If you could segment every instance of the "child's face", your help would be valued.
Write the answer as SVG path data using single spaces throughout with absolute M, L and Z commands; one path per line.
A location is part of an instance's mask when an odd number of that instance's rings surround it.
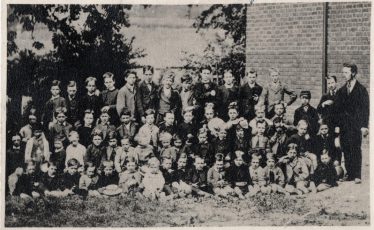
M 48 169 L 48 175 L 51 176 L 55 176 L 56 175 L 57 167 L 53 165 L 51 165 Z
M 113 138 L 109 140 L 109 146 L 112 147 L 116 147 L 117 145 L 117 139 Z
M 220 140 L 222 140 L 226 138 L 227 134 L 226 130 L 221 130 L 218 132 L 218 136 Z
M 73 146 L 77 146 L 79 141 L 79 137 L 76 135 L 72 135 L 69 139 L 71 143 Z
M 172 165 L 172 163 L 171 159 L 164 159 L 163 164 L 162 163 L 163 168 L 167 170 L 170 169 L 171 169 Z
M 263 135 L 265 131 L 266 127 L 265 128 L 265 123 L 261 123 L 257 124 L 257 130 L 258 134 L 259 134 Z
M 271 158 L 267 160 L 267 166 L 272 169 L 273 168 L 275 167 L 275 163 L 274 159 L 271 159 Z
M 192 112 L 186 112 L 183 116 L 184 120 L 186 123 L 190 123 L 192 121 L 193 117 L 193 116 Z
M 131 120 L 131 116 L 127 115 L 122 115 L 121 118 L 120 117 L 122 123 L 124 124 L 128 124 Z
M 58 96 L 60 94 L 60 90 L 59 86 L 52 86 L 51 89 L 51 94 L 54 96 Z
M 241 129 L 236 129 L 236 133 L 237 137 L 242 138 L 244 138 L 244 130 L 240 128 Z
M 329 78 L 328 80 L 327 78 L 327 86 L 328 90 L 335 90 L 336 88 L 336 82 L 333 78 Z
M 155 117 L 154 119 L 154 114 L 149 114 L 151 115 L 147 115 L 146 118 L 146 123 L 150 125 L 154 124 Z
M 207 140 L 207 134 L 206 133 L 202 133 L 198 135 L 199 143 L 205 143 Z
M 161 143 L 164 148 L 170 147 L 171 143 L 171 141 L 169 140 L 162 140 L 162 142 Z
M 126 82 L 130 85 L 134 85 L 136 81 L 136 76 L 133 74 L 129 74 L 127 78 L 126 77 Z
M 41 137 L 42 133 L 42 131 L 40 130 L 35 130 L 34 132 L 34 136 L 37 138 Z
M 260 109 L 256 110 L 256 117 L 260 119 L 264 118 L 265 116 L 265 111 L 263 109 Z
M 96 88 L 96 86 L 95 81 L 89 81 L 86 86 L 87 91 L 92 94 L 93 93 L 95 92 Z
M 66 118 L 65 114 L 64 113 L 60 113 L 58 114 L 57 114 L 56 118 L 59 123 L 61 123 L 65 122 Z
M 61 146 L 63 146 L 61 141 L 55 141 L 54 144 L 55 149 L 59 149 L 63 147 Z
M 151 82 L 152 80 L 153 75 L 151 71 L 150 70 L 146 70 L 143 75 L 144 76 L 144 80 L 147 82 Z
M 190 84 L 192 83 L 188 81 L 184 81 L 182 84 L 183 89 L 189 90 L 190 89 L 192 84 Z
M 164 87 L 169 89 L 173 85 L 173 81 L 172 78 L 168 77 L 164 79 L 163 78 L 163 83 Z
M 28 165 L 26 169 L 27 174 L 31 174 L 35 173 L 36 167 L 35 165 Z
M 215 165 L 217 170 L 221 171 L 223 169 L 224 163 L 223 161 L 216 161 Z
M 304 96 L 302 97 L 301 98 L 301 102 L 303 106 L 305 106 L 309 104 L 310 100 L 310 99 Z
M 205 118 L 209 121 L 210 120 L 214 117 L 214 111 L 211 109 L 206 109 L 204 114 Z
M 108 113 L 103 113 L 100 115 L 100 119 L 103 124 L 105 124 L 109 121 L 109 117 Z
M 257 159 L 252 159 L 251 164 L 252 168 L 257 169 L 259 166 L 259 160 Z
M 108 77 L 104 79 L 104 84 L 106 88 L 107 89 L 113 89 L 114 87 L 115 82 L 112 78 Z
M 96 167 L 88 167 L 86 171 L 86 175 L 91 178 L 95 175 L 95 173 Z
M 68 166 L 67 170 L 70 175 L 73 175 L 77 173 L 78 171 L 78 166 L 77 165 L 73 165 L 69 167 Z
M 294 159 L 297 155 L 297 150 L 295 149 L 290 149 L 289 151 L 288 149 L 287 155 L 290 159 Z
M 111 167 L 105 167 L 104 170 L 104 174 L 107 176 L 112 175 L 113 171 L 113 168 Z
M 186 166 L 186 159 L 184 158 L 179 158 L 178 162 L 177 163 L 179 169 L 184 169 Z
M 86 126 L 88 126 L 92 125 L 94 118 L 93 119 L 93 114 L 89 113 L 86 113 L 84 117 L 84 122 Z
M 102 144 L 102 140 L 101 136 L 96 135 L 96 136 L 93 137 L 92 143 L 96 146 L 100 146 L 101 142 Z
M 150 164 L 149 167 L 151 173 L 157 173 L 159 170 L 159 165 L 157 164 Z
M 279 81 L 279 73 L 275 72 L 272 72 L 270 73 L 272 81 L 275 83 Z
M 17 169 L 16 167 L 15 173 L 16 175 L 21 176 L 23 173 L 23 168 L 19 167 Z
M 128 139 L 123 139 L 121 142 L 122 148 L 126 151 L 129 149 L 130 145 L 130 143 Z
M 173 125 L 175 119 L 173 114 L 169 113 L 167 113 L 164 119 L 167 126 L 168 125 Z
M 321 162 L 324 164 L 328 164 L 330 162 L 331 158 L 326 154 L 322 154 L 321 157 Z
M 15 136 L 13 139 L 13 146 L 18 147 L 21 145 L 21 138 L 19 136 Z
M 229 118 L 230 120 L 234 120 L 238 117 L 238 113 L 236 109 L 230 109 L 228 112 Z
M 35 124 L 37 122 L 37 118 L 34 116 L 30 117 L 29 118 L 29 124 Z
M 236 157 L 234 161 L 235 165 L 237 166 L 241 166 L 243 163 L 243 159 L 240 157 Z
M 276 106 L 275 104 L 274 110 L 275 114 L 279 116 L 283 115 L 284 113 L 284 109 L 283 105 L 279 104 L 277 104 Z
M 201 158 L 197 158 L 196 157 L 195 162 L 194 164 L 197 170 L 203 170 L 204 166 L 205 168 L 205 163 L 203 159 Z
M 205 84 L 210 82 L 211 76 L 211 74 L 210 70 L 206 69 L 203 69 L 201 72 L 201 82 Z
M 182 146 L 182 140 L 179 139 L 175 139 L 174 142 L 174 146 L 178 148 Z
M 229 85 L 233 84 L 234 78 L 232 74 L 233 73 L 227 72 L 224 74 L 224 78 L 225 84 Z
M 135 172 L 136 170 L 136 166 L 135 162 L 128 162 L 126 165 L 128 171 L 131 172 Z
M 303 123 L 300 123 L 297 127 L 298 133 L 300 136 L 304 136 L 307 132 L 307 128 L 308 128 L 307 124 Z
M 257 73 L 248 73 L 247 80 L 248 78 L 248 83 L 253 84 L 256 82 L 256 77 L 257 79 L 256 74 Z
M 72 97 L 76 95 L 77 90 L 76 86 L 72 87 L 68 87 L 67 89 L 67 92 L 70 97 Z
M 329 130 L 327 125 L 323 124 L 325 125 L 321 125 L 320 129 L 320 133 L 323 135 L 326 135 L 327 134 Z

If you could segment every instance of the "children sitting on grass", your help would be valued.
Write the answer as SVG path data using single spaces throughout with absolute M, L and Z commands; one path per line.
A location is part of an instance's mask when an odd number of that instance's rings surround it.
M 203 83 L 191 87 L 191 76 L 182 78 L 182 93 L 174 90 L 180 88 L 174 80 L 174 74 L 164 74 L 162 85 L 157 86 L 150 80 L 154 69 L 148 66 L 144 73 L 147 78 L 138 88 L 135 71 L 127 75 L 126 84 L 117 95 L 113 75 L 108 72 L 104 77 L 105 90 L 99 96 L 95 77 L 88 77 L 86 83 L 87 93 L 77 93 L 77 82 L 69 83 L 67 95 L 61 91 L 57 81 L 51 85 L 52 96 L 42 118 L 36 112 L 24 114 L 31 119 L 18 126 L 23 128 L 11 133 L 6 159 L 7 194 L 30 198 L 44 195 L 61 197 L 65 196 L 100 197 L 116 195 L 148 198 L 152 200 L 186 199 L 195 196 L 248 199 L 270 193 L 291 194 L 304 194 L 334 187 L 342 176 L 342 154 L 339 141 L 339 127 L 329 127 L 330 122 L 318 121 L 315 110 L 310 104 L 310 91 L 302 91 L 300 95 L 302 105 L 294 114 L 294 128 L 286 119 L 284 98 L 263 99 L 262 88 L 256 82 L 256 71 L 250 70 L 244 91 L 236 92 L 238 86 L 229 70 L 224 72 L 225 86 L 217 87 L 211 82 L 209 69 L 204 68 L 202 74 Z M 62 101 L 60 94 L 68 96 L 66 106 Z M 273 87 L 280 87 L 276 75 Z M 142 123 L 139 130 L 137 121 Z M 35 121 L 45 121 L 41 125 Z

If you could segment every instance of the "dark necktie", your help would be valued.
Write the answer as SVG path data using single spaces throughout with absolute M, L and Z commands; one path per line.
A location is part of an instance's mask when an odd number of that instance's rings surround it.
M 269 179 L 270 183 L 275 183 L 275 176 L 273 171 L 270 171 L 269 175 Z
M 109 159 L 108 160 L 112 159 L 112 157 L 113 159 L 116 153 L 115 149 L 113 148 L 112 152 Z
M 351 86 L 351 81 L 347 81 L 347 93 L 350 94 Z

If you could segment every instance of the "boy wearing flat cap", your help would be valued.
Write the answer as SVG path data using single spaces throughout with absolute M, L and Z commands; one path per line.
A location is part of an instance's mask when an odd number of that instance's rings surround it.
M 295 110 L 294 117 L 294 125 L 297 126 L 298 122 L 301 120 L 306 120 L 308 124 L 308 132 L 313 138 L 317 133 L 319 128 L 318 121 L 319 119 L 318 114 L 316 109 L 309 104 L 310 103 L 311 95 L 310 91 L 301 91 L 300 96 L 301 102 L 301 106 L 297 109 Z

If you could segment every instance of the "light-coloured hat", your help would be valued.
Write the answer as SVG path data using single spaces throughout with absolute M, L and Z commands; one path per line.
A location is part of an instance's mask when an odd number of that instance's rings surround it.
M 112 184 L 114 185 L 109 185 L 105 187 L 105 188 L 102 192 L 102 194 L 109 196 L 113 196 L 118 195 L 122 192 L 122 189 L 117 186 L 119 185 L 116 185 Z
M 217 118 L 212 118 L 208 123 L 208 129 L 212 132 L 217 132 L 222 127 L 224 127 L 225 123 L 222 119 L 215 117 Z

